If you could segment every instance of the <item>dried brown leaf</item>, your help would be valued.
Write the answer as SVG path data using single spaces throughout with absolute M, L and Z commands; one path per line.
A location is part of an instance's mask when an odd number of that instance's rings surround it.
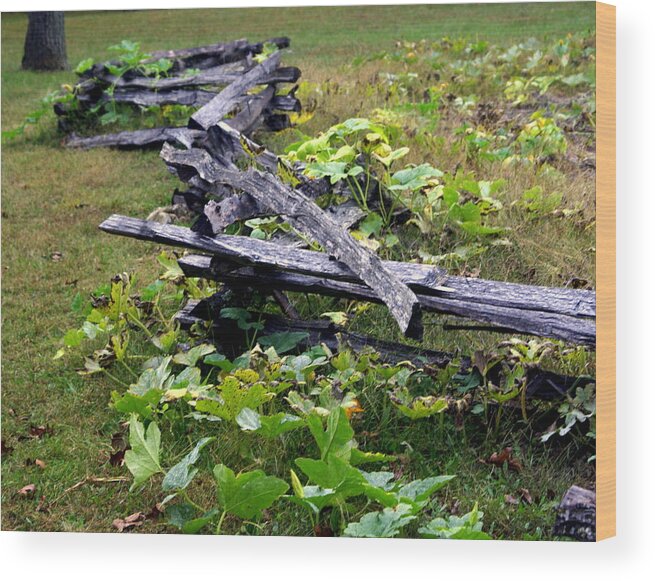
M 34 484 L 28 484 L 19 490 L 18 493 L 20 495 L 26 497 L 32 496 L 34 494 L 36 487 Z
M 519 472 L 522 470 L 522 466 L 518 460 L 513 457 L 512 448 L 510 447 L 506 447 L 499 453 L 494 452 L 487 460 L 480 460 L 484 463 L 500 467 L 507 463 L 509 469 Z
M 526 488 L 521 488 L 517 491 L 521 499 L 527 504 L 533 504 L 533 499 L 528 489 Z
M 54 432 L 52 428 L 48 426 L 44 425 L 37 426 L 31 425 L 28 431 L 28 434 L 30 438 L 38 439 L 42 439 L 45 435 L 52 435 Z
M 146 515 L 142 512 L 138 512 L 130 515 L 123 519 L 119 518 L 113 520 L 112 525 L 119 531 L 117 532 L 122 532 L 142 525 L 146 519 Z

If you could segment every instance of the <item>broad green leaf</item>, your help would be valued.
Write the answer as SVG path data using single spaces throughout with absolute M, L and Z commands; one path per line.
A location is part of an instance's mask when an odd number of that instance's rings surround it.
M 260 415 L 261 427 L 255 432 L 269 439 L 273 439 L 283 434 L 305 426 L 305 421 L 296 416 L 281 412 L 272 416 Z
M 151 422 L 146 432 L 143 425 L 134 413 L 130 419 L 130 427 L 129 438 L 130 450 L 127 450 L 124 457 L 125 464 L 134 476 L 134 481 L 130 489 L 131 491 L 155 474 L 163 471 L 159 463 L 160 441 L 160 432 L 156 422 Z
M 326 460 L 318 460 L 306 458 L 297 458 L 295 463 L 308 478 L 323 489 L 331 489 L 343 499 L 363 493 L 366 481 L 362 474 L 358 470 L 342 459 L 330 454 Z
M 127 415 L 134 413 L 145 419 L 150 419 L 154 412 L 160 402 L 163 392 L 157 389 L 152 389 L 142 395 L 135 394 L 129 391 L 122 394 L 122 395 L 117 392 L 112 392 L 112 404 L 117 411 Z
M 307 417 L 307 424 L 321 452 L 321 459 L 324 460 L 331 454 L 336 456 L 350 458 L 350 451 L 353 446 L 352 441 L 354 436 L 354 432 L 348 420 L 345 410 L 340 405 L 331 411 L 327 419 L 325 431 L 323 428 L 323 422 L 321 418 L 314 414 Z
M 185 367 L 182 372 L 175 376 L 169 386 L 169 389 L 180 389 L 184 388 L 195 389 L 199 388 L 201 383 L 201 370 L 196 367 Z
M 139 377 L 136 383 L 130 386 L 130 392 L 139 395 L 144 395 L 153 390 L 159 390 L 164 391 L 169 388 L 173 380 L 170 367 L 171 357 L 157 359 L 158 364 L 155 368 L 149 367 L 144 370 Z
M 350 463 L 354 466 L 358 466 L 365 463 L 386 462 L 394 461 L 397 457 L 377 452 L 366 452 L 354 447 L 351 449 Z
M 275 477 L 266 475 L 262 470 L 242 473 L 236 476 L 233 471 L 221 464 L 214 467 L 214 474 L 217 484 L 217 495 L 219 504 L 223 510 L 244 519 L 252 520 L 260 515 L 262 511 L 270 506 L 290 488 L 287 483 Z
M 375 157 L 388 168 L 393 162 L 407 155 L 411 150 L 407 147 L 402 147 L 395 150 L 386 150 L 386 147 L 382 150 L 377 150 L 374 154 Z
M 395 191 L 403 191 L 407 190 L 414 191 L 421 189 L 427 186 L 430 181 L 443 176 L 443 172 L 427 164 L 423 164 L 418 166 L 406 168 L 395 172 L 391 177 L 391 182 L 388 189 Z
M 166 283 L 162 280 L 157 280 L 149 285 L 140 292 L 141 300 L 146 301 L 153 301 L 166 285 Z
M 82 329 L 71 329 L 65 334 L 63 340 L 64 344 L 68 347 L 75 347 L 79 346 L 86 336 Z
M 205 513 L 201 517 L 196 517 L 196 509 L 187 503 L 183 503 L 167 507 L 165 513 L 169 523 L 179 529 L 186 534 L 197 534 L 201 529 L 212 521 L 218 513 L 218 509 L 213 509 Z
M 409 500 L 413 502 L 422 502 L 427 500 L 438 490 L 444 486 L 456 476 L 452 475 L 445 475 L 443 476 L 437 476 L 413 481 L 403 486 L 398 490 L 397 495 L 400 500 Z
M 90 57 L 79 62 L 77 66 L 75 67 L 74 72 L 79 75 L 81 75 L 92 67 L 94 63 L 94 59 Z
M 195 366 L 199 359 L 200 359 L 206 355 L 213 353 L 216 349 L 214 345 L 206 344 L 202 344 L 187 350 L 189 351 L 177 353 L 174 357 L 172 362 L 191 367 Z
M 344 531 L 344 535 L 350 537 L 387 538 L 395 537 L 401 532 L 404 527 L 416 518 L 411 512 L 411 507 L 401 504 L 394 508 L 386 508 L 382 511 L 369 513 L 365 514 L 358 523 L 350 523 Z
M 279 355 L 283 354 L 293 350 L 301 343 L 309 337 L 308 332 L 280 332 L 262 336 L 257 339 L 260 345 L 264 347 L 272 346 Z
M 472 511 L 460 517 L 451 515 L 447 519 L 441 518 L 435 518 L 424 526 L 419 529 L 419 533 L 425 538 L 438 538 L 468 540 L 492 540 L 491 536 L 482 531 L 483 524 L 482 519 L 484 514 L 477 509 L 477 502 Z
M 212 353 L 204 358 L 203 361 L 204 363 L 220 368 L 220 369 L 229 373 L 231 371 L 235 368 L 234 364 L 222 354 L 218 353 Z
M 255 411 L 249 408 L 243 408 L 235 418 L 236 422 L 243 431 L 254 431 L 258 430 L 261 426 L 260 415 Z
M 268 392 L 263 384 L 258 382 L 251 385 L 242 384 L 237 378 L 231 375 L 225 378 L 222 383 L 218 386 L 220 395 L 222 402 L 215 399 L 202 399 L 197 401 L 196 406 L 196 411 L 209 413 L 216 416 L 229 421 L 234 420 L 244 408 L 256 409 L 260 406 L 274 397 L 273 392 Z
M 302 488 L 302 496 L 291 496 L 285 497 L 289 500 L 300 506 L 311 509 L 315 513 L 319 513 L 324 507 L 335 505 L 341 501 L 341 497 L 334 491 L 330 489 L 324 489 L 318 486 L 306 486 Z
M 196 475 L 197 469 L 191 468 L 198 459 L 201 451 L 208 443 L 215 439 L 214 437 L 205 437 L 198 441 L 195 447 L 177 464 L 168 471 L 162 482 L 162 491 L 182 490 L 187 487 Z
M 383 219 L 379 214 L 375 212 L 371 212 L 359 225 L 359 230 L 368 236 L 372 235 L 379 236 L 383 225 Z
M 372 472 L 367 472 L 360 470 L 361 473 L 364 477 L 369 485 L 382 489 L 386 491 L 393 489 L 395 485 L 392 481 L 395 473 L 386 471 Z
M 181 280 L 184 278 L 184 274 L 175 257 L 170 257 L 166 252 L 162 252 L 157 258 L 158 261 L 165 270 L 161 277 L 161 279 L 175 281 Z
M 436 414 L 445 412 L 448 408 L 448 404 L 445 398 L 433 396 L 420 396 L 412 398 L 407 388 L 403 387 L 395 390 L 389 394 L 390 399 L 395 407 L 404 415 L 413 420 L 429 417 Z

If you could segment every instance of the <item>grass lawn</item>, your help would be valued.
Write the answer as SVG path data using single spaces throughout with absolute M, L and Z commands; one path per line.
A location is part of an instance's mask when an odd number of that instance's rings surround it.
M 110 466 L 111 439 L 123 418 L 107 405 L 114 386 L 106 377 L 83 378 L 75 372 L 83 360 L 52 361 L 65 331 L 81 323 L 69 306 L 78 292 L 85 296 L 117 273 L 130 270 L 144 285 L 155 279 L 159 270 L 153 246 L 100 233 L 96 226 L 111 213 L 145 217 L 154 207 L 166 205 L 179 181 L 168 173 L 157 152 L 71 151 L 63 149 L 51 118 L 15 141 L 2 146 L 2 529 L 9 530 L 50 531 L 112 531 L 112 520 L 139 511 L 147 511 L 160 499 L 153 485 L 140 495 L 128 494 L 129 481 L 113 480 L 128 475 L 126 468 Z M 593 34 L 595 23 L 594 3 L 551 3 L 547 4 L 371 6 L 362 7 L 84 12 L 66 14 L 66 27 L 69 61 L 73 65 L 89 56 L 99 61 L 109 58 L 107 47 L 126 39 L 139 41 L 143 50 L 186 47 L 243 37 L 254 41 L 284 35 L 292 38 L 292 50 L 283 57 L 286 64 L 299 66 L 311 87 L 337 87 L 336 91 L 309 92 L 317 102 L 315 117 L 301 129 L 310 135 L 348 117 L 365 116 L 385 104 L 380 92 L 367 92 L 366 87 L 381 65 L 374 62 L 351 68 L 352 59 L 394 49 L 394 42 L 464 38 L 506 46 L 534 37 L 545 42 L 573 33 Z M 554 503 L 572 483 L 593 486 L 594 466 L 586 462 L 588 450 L 556 444 L 546 448 L 535 439 L 530 426 L 504 429 L 490 438 L 481 430 L 464 436 L 457 430 L 420 429 L 401 423 L 387 426 L 399 432 L 380 435 L 374 446 L 385 452 L 402 441 L 414 444 L 396 451 L 410 458 L 418 475 L 455 473 L 459 478 L 440 499 L 441 504 L 468 510 L 478 500 L 495 538 L 549 538 Z M 569 161 L 561 162 L 559 177 L 536 176 L 533 170 L 505 168 L 502 164 L 473 161 L 453 146 L 454 132 L 464 117 L 444 115 L 435 127 L 433 142 L 420 142 L 408 133 L 403 142 L 413 147 L 412 162 L 428 161 L 451 172 L 458 167 L 476 171 L 479 180 L 505 177 L 509 185 L 501 225 L 512 226 L 510 247 L 494 246 L 483 257 L 464 266 L 484 277 L 560 286 L 574 276 L 594 284 L 594 229 L 566 220 L 536 222 L 524 219 L 511 203 L 536 184 L 564 189 L 568 207 L 579 207 L 579 220 L 594 223 L 594 175 Z M 24 14 L 2 14 L 2 125 L 6 130 L 19 124 L 44 94 L 74 80 L 73 73 L 33 73 L 19 70 L 27 21 Z M 453 350 L 488 349 L 504 338 L 477 332 L 444 332 L 436 323 L 428 332 L 425 346 Z M 522 472 L 492 469 L 478 460 L 507 446 L 521 450 Z M 382 309 L 375 308 L 357 320 L 357 329 L 386 336 L 391 322 Z M 285 512 L 273 534 L 312 534 L 295 523 L 293 511 Z M 298 136 L 294 131 L 261 138 L 277 152 Z M 535 503 L 508 504 L 506 496 L 528 488 Z M 579 160 L 590 152 L 589 144 L 572 139 L 569 150 Z M 593 372 L 593 355 L 588 353 L 568 371 Z M 140 532 L 173 532 L 165 524 L 148 522 Z M 30 483 L 37 488 L 32 498 L 19 495 L 17 491 Z M 179 457 L 185 443 L 166 451 L 168 458 Z M 212 482 L 200 479 L 199 490 L 212 494 Z M 236 449 L 223 451 L 221 458 L 239 458 Z M 376 427 L 372 416 L 364 426 L 371 431 Z M 72 488 L 89 477 L 101 479 Z M 33 463 L 37 458 L 46 463 L 44 469 Z M 411 243 L 402 251 L 411 257 Z M 256 451 L 265 459 L 266 447 Z M 483 82 L 475 90 L 486 91 Z

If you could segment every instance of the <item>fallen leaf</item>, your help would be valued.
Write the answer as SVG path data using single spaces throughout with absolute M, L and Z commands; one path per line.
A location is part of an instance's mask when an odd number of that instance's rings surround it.
M 364 413 L 364 409 L 362 408 L 360 403 L 357 399 L 353 399 L 348 407 L 345 408 L 346 415 L 349 420 L 352 418 L 353 414 L 359 414 Z
M 46 497 L 42 496 L 36 508 L 37 513 L 38 512 L 47 512 L 48 510 L 48 504 L 46 501 Z
M 18 492 L 18 494 L 26 497 L 30 496 L 34 494 L 36 488 L 34 484 L 29 484 L 21 488 Z
M 330 526 L 324 525 L 319 524 L 314 527 L 314 533 L 316 537 L 333 537 L 334 533 Z
M 533 504 L 533 499 L 528 489 L 524 488 L 520 488 L 518 491 L 520 497 L 525 503 L 529 504 Z
M 43 438 L 46 435 L 51 435 L 55 432 L 48 426 L 43 425 L 37 426 L 31 425 L 28 432 L 29 437 L 39 439 Z
M 520 501 L 515 497 L 507 493 L 504 497 L 506 503 L 512 505 L 518 505 Z
M 518 472 L 522 470 L 522 467 L 519 461 L 512 456 L 512 447 L 506 447 L 501 453 L 494 453 L 486 460 L 482 460 L 483 463 L 490 464 L 501 467 L 507 462 L 508 468 Z
M 131 514 L 123 519 L 119 518 L 115 519 L 111 524 L 120 532 L 142 525 L 146 519 L 146 515 L 142 512 L 139 512 Z

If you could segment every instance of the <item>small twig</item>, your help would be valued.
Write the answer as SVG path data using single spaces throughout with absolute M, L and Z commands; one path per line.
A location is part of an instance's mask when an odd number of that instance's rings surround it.
M 53 505 L 63 498 L 67 494 L 81 487 L 85 484 L 100 484 L 109 483 L 124 482 L 128 480 L 128 478 L 124 476 L 112 477 L 99 477 L 89 476 L 64 490 L 64 492 L 48 504 Z
M 272 291 L 272 295 L 286 316 L 293 320 L 299 320 L 300 316 L 298 312 L 294 306 L 289 300 L 286 294 L 282 291 L 275 289 Z

